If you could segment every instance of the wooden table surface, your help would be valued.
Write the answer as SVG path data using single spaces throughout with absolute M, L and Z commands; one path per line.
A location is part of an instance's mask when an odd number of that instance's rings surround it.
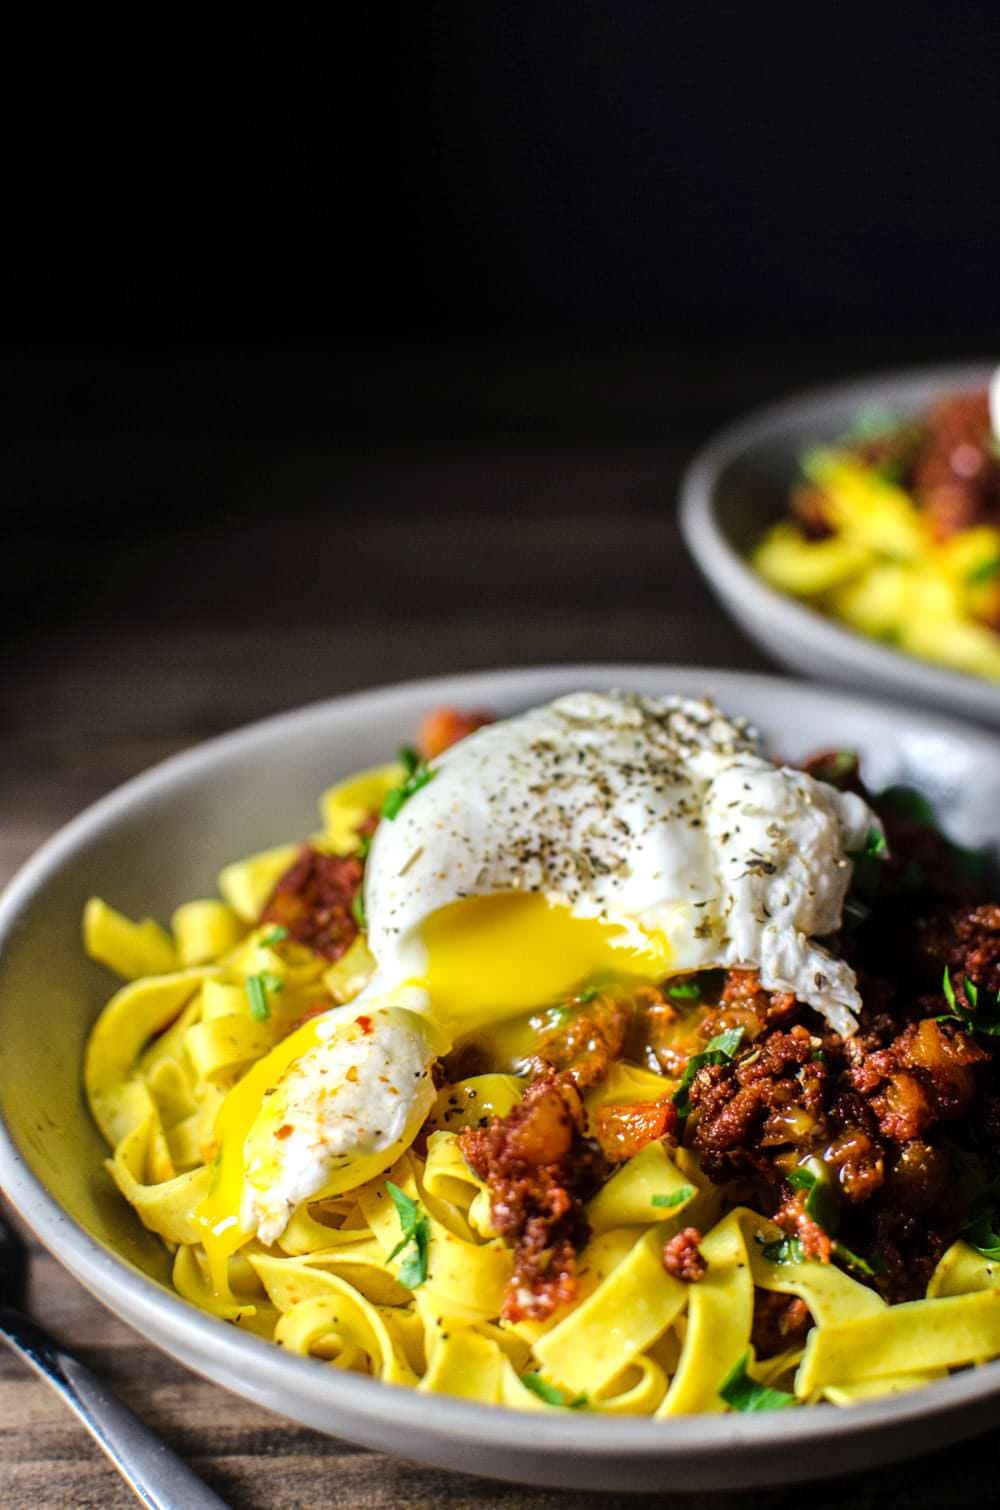
M 58 825 L 113 785 L 191 743 L 271 712 L 375 683 L 464 668 L 592 659 L 673 661 L 759 669 L 765 664 L 719 613 L 682 552 L 672 502 L 683 457 L 706 429 L 749 400 L 791 384 L 773 373 L 689 390 L 675 371 L 616 381 L 609 404 L 622 423 L 587 427 L 580 413 L 603 410 L 600 383 L 593 374 L 567 396 L 548 369 L 545 391 L 573 410 L 572 423 L 529 434 L 511 386 L 494 385 L 491 435 L 428 446 L 366 444 L 354 407 L 350 445 L 323 444 L 320 413 L 293 434 L 257 433 L 251 405 L 201 429 L 189 422 L 229 380 L 215 373 L 186 408 L 182 399 L 154 424 L 153 403 L 121 429 L 110 415 L 136 402 L 120 367 L 104 374 L 72 361 L 56 369 L 57 416 L 20 440 L 16 529 L 8 533 L 5 650 L 0 666 L 0 882 Z M 291 1425 L 193 1376 L 116 1320 L 34 1245 L 30 1305 L 58 1337 L 79 1352 L 234 1507 L 517 1507 L 641 1505 L 635 1497 L 571 1495 L 476 1480 L 406 1463 Z M 134 1499 L 53 1394 L 0 1352 L 0 1504 L 8 1510 L 131 1505 Z M 990 1501 L 1000 1459 L 1000 1433 L 963 1448 L 848 1480 L 741 1497 L 763 1507 L 901 1506 L 972 1505 Z M 51 372 L 33 359 L 9 374 L 23 391 L 44 391 Z M 68 527 L 47 510 L 59 479 L 77 514 Z M 684 1502 L 722 1510 L 729 1497 L 702 1494 Z M 664 392 L 673 395 L 674 423 L 659 421 Z M 157 369 L 152 396 L 171 389 L 170 373 Z M 451 382 L 449 402 L 460 405 L 463 385 Z

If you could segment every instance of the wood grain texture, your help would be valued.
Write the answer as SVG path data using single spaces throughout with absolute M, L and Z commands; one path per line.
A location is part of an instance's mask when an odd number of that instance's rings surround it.
M 0 880 L 82 805 L 168 753 L 241 722 L 323 696 L 404 677 L 490 665 L 590 659 L 672 660 L 755 667 L 761 659 L 720 616 L 682 553 L 671 502 L 687 436 L 659 450 L 515 449 L 348 460 L 315 448 L 248 471 L 245 515 L 186 517 L 168 529 L 123 530 L 48 550 L 44 576 L 57 601 L 48 622 L 33 621 L 0 668 L 3 728 L 0 798 Z M 73 1347 L 237 1510 L 332 1506 L 382 1510 L 507 1506 L 530 1510 L 662 1503 L 629 1497 L 568 1495 L 481 1481 L 408 1464 L 293 1426 L 202 1381 L 159 1353 L 93 1301 L 47 1254 L 33 1245 L 30 1306 L 61 1340 Z M 7 1510 L 130 1506 L 133 1498 L 52 1393 L 0 1353 L 0 1504 Z M 999 1437 L 929 1459 L 825 1486 L 742 1496 L 760 1507 L 877 1507 L 981 1504 L 996 1476 Z M 700 1510 L 721 1510 L 735 1501 L 708 1494 L 685 1500 Z M 24 546 L 24 571 L 41 579 L 38 557 Z

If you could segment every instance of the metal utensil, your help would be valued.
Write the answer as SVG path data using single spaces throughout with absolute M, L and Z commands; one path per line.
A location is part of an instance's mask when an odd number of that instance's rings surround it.
M 226 1510 L 225 1504 L 78 1359 L 61 1347 L 18 1308 L 22 1300 L 27 1270 L 26 1252 L 20 1240 L 0 1214 L 0 1335 L 20 1358 L 51 1385 L 81 1421 L 141 1501 L 152 1510 Z

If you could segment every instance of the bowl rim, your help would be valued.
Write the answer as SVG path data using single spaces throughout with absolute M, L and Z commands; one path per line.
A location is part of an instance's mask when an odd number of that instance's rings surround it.
M 527 1412 L 434 1395 L 320 1366 L 315 1360 L 295 1356 L 202 1311 L 98 1241 L 64 1209 L 26 1163 L 0 1111 L 0 1188 L 44 1245 L 93 1294 L 158 1347 L 202 1375 L 275 1411 L 254 1385 L 259 1379 L 291 1405 L 287 1414 L 295 1418 L 294 1400 L 305 1395 L 329 1404 L 330 1431 L 377 1443 L 381 1424 L 390 1412 L 396 1425 L 421 1432 L 424 1441 L 444 1440 L 473 1447 L 484 1440 L 511 1451 L 642 1461 L 708 1458 L 724 1449 L 742 1448 L 759 1453 L 771 1448 L 828 1445 L 848 1434 L 875 1435 L 932 1417 L 952 1417 L 1000 1394 L 1000 1362 L 988 1363 L 913 1392 L 841 1409 L 834 1407 L 745 1415 L 732 1413 L 678 1417 L 668 1421 L 589 1414 Z M 455 700 L 465 686 L 474 700 L 515 688 L 528 704 L 533 686 L 550 691 L 553 680 L 572 685 L 627 685 L 650 673 L 675 678 L 681 692 L 723 681 L 735 688 L 751 685 L 776 698 L 816 695 L 885 718 L 887 710 L 880 701 L 781 676 L 650 662 L 543 665 L 410 680 L 317 702 L 245 725 L 166 759 L 111 791 L 64 825 L 23 864 L 0 896 L 0 951 L 18 924 L 23 910 L 57 873 L 109 825 L 153 796 L 278 735 L 293 735 L 306 725 L 406 707 L 418 698 Z M 995 756 L 997 738 L 949 718 L 917 711 L 914 718 L 929 732 L 962 737 Z M 982 1422 L 973 1419 L 965 1430 L 951 1431 L 952 1440 L 981 1428 Z M 802 1470 L 773 1474 L 774 1481 L 810 1476 Z
M 835 660 L 844 671 L 864 663 L 867 674 L 880 677 L 890 693 L 953 706 L 963 698 L 970 712 L 996 718 L 1000 711 L 1000 682 L 920 659 L 848 627 L 767 583 L 729 541 L 716 516 L 716 492 L 720 476 L 733 461 L 793 421 L 821 424 L 831 403 L 864 403 L 884 399 L 886 387 L 931 397 L 940 389 L 985 383 L 995 369 L 995 362 L 969 361 L 891 370 L 802 391 L 757 408 L 712 436 L 687 465 L 680 483 L 679 525 L 686 545 L 712 590 L 724 600 L 738 596 L 750 617 L 782 622 L 804 649 Z

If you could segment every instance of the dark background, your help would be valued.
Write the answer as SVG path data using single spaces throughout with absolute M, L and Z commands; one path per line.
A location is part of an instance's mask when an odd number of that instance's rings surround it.
M 987 355 L 1000 349 L 1000 13 L 992 0 L 869 5 L 704 3 L 430 4 L 339 10 L 324 27 L 179 29 L 87 25 L 10 56 L 0 293 L 4 527 L 8 559 L 3 626 L 19 643 L 106 620 L 243 616 L 253 598 L 273 616 L 319 610 L 297 561 L 283 565 L 278 522 L 348 516 L 361 505 L 340 474 L 345 459 L 561 448 L 580 459 L 606 446 L 669 453 L 659 505 L 670 513 L 679 464 L 713 428 L 757 401 L 810 381 L 899 362 Z M 266 595 L 250 582 L 268 562 L 250 547 L 237 563 L 245 586 L 188 571 L 189 602 L 154 572 L 161 544 L 200 560 L 253 521 L 265 521 L 272 552 Z M 471 515 L 494 507 L 475 484 L 462 497 L 434 484 L 412 497 L 365 497 L 366 512 Z M 502 509 L 509 525 L 531 526 L 531 498 L 522 494 Z M 476 565 L 452 555 L 452 579 L 474 591 Z M 623 500 L 605 490 L 580 509 L 621 510 Z
M 6 24 L 0 218 L 0 883 L 55 826 L 117 782 L 191 742 L 283 707 L 381 681 L 469 667 L 604 658 L 763 668 L 765 661 L 722 616 L 685 555 L 674 520 L 678 477 L 699 443 L 746 408 L 805 384 L 902 363 L 1000 355 L 1000 12 L 994 0 L 856 4 L 610 1 L 426 4 L 332 8 L 322 24 L 270 12 L 35 13 Z M 563 1506 L 563 1498 L 403 1466 L 288 1425 L 190 1376 L 105 1313 L 36 1249 L 33 1304 L 235 1506 Z M 132 1503 L 64 1409 L 7 1356 L 0 1359 L 0 1470 L 10 1508 Z M 997 1472 L 998 1442 L 986 1437 L 971 1448 L 807 1492 L 813 1505 L 978 1505 Z M 801 1504 L 796 1487 L 759 1497 L 768 1506 Z

